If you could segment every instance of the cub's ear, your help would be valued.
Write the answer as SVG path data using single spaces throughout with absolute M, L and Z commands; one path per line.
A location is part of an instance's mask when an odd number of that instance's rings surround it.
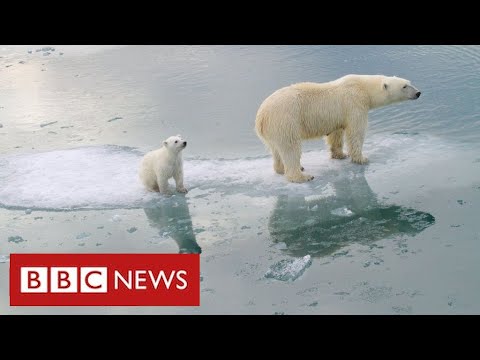
M 383 83 L 383 89 L 386 90 L 387 90 L 388 86 L 388 84 L 387 83 Z
M 176 136 L 181 138 L 182 136 L 179 134 L 176 135 Z
M 168 144 L 167 140 L 166 142 L 165 140 L 163 143 L 164 146 L 167 146 Z

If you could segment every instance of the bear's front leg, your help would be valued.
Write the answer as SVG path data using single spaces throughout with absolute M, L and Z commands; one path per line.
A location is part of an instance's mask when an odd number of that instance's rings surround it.
M 331 157 L 333 159 L 344 159 L 348 156 L 347 155 L 343 153 L 344 128 L 336 130 L 329 134 L 326 138 L 327 142 L 330 147 Z
M 176 183 L 176 190 L 181 193 L 186 193 L 189 191 L 184 187 L 183 180 L 183 170 L 181 169 L 177 169 L 174 174 L 174 176 L 173 176 Z
M 172 195 L 172 193 L 169 189 L 168 178 L 164 176 L 158 176 L 157 174 L 157 178 L 158 188 L 160 193 L 166 195 Z
M 360 116 L 358 115 L 353 118 L 350 118 L 345 132 L 347 145 L 349 154 L 353 163 L 362 164 L 368 164 L 368 158 L 363 156 L 362 151 L 364 141 L 367 129 L 368 123 L 368 116 L 366 115 Z

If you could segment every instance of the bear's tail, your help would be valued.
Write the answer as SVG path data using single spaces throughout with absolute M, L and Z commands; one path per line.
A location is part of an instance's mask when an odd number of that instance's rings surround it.
M 265 119 L 262 115 L 261 113 L 258 113 L 256 118 L 255 125 L 255 130 L 258 137 L 263 140 L 265 135 L 264 134 Z

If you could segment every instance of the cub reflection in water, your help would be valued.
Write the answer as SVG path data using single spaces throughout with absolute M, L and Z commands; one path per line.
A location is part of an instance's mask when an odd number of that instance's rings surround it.
M 353 243 L 367 244 L 389 237 L 402 234 L 415 235 L 433 224 L 436 220 L 431 214 L 413 209 L 395 205 L 381 204 L 366 181 L 363 171 L 351 173 L 351 177 L 334 178 L 325 176 L 324 179 L 333 178 L 329 182 L 335 192 L 332 196 L 314 195 L 305 196 L 293 195 L 283 195 L 278 197 L 275 207 L 269 219 L 269 229 L 270 235 L 274 242 L 282 242 L 286 244 L 286 252 L 293 256 L 303 256 L 308 254 L 319 257 L 329 255 Z
M 164 234 L 172 238 L 177 244 L 179 248 L 179 253 L 201 253 L 201 248 L 197 243 L 186 198 L 183 196 L 174 196 L 170 198 L 164 198 L 154 204 L 150 207 L 144 208 L 145 213 L 147 216 L 151 225 L 159 230 L 160 235 Z

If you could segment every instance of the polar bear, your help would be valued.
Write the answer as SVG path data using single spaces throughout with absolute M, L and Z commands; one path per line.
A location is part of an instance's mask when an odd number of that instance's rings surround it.
M 163 146 L 159 149 L 151 151 L 144 155 L 140 165 L 139 174 L 140 179 L 144 186 L 150 191 L 157 191 L 163 194 L 172 195 L 168 188 L 168 181 L 172 176 L 176 183 L 176 191 L 187 194 L 187 190 L 184 186 L 183 181 L 183 162 L 181 152 L 187 146 L 187 142 L 183 140 L 180 135 L 170 137 L 163 142 Z
M 294 84 L 277 90 L 263 101 L 257 112 L 255 126 L 256 133 L 272 152 L 275 172 L 285 175 L 288 181 L 301 183 L 312 180 L 313 176 L 302 173 L 303 169 L 300 164 L 302 140 L 311 139 L 326 136 L 326 141 L 330 147 L 331 157 L 335 159 L 343 159 L 347 157 L 343 151 L 343 142 L 345 133 L 347 149 L 352 162 L 365 165 L 369 160 L 361 154 L 368 123 L 368 111 L 372 109 L 407 100 L 419 99 L 421 92 L 406 79 L 381 75 L 360 75 L 350 74 L 330 82 L 322 83 L 307 82 Z

